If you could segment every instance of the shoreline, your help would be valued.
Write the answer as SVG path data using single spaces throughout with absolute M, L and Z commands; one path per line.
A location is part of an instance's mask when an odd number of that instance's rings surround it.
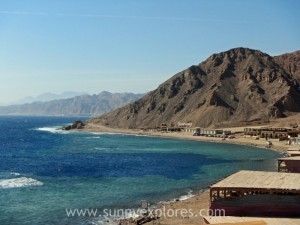
M 190 191 L 186 194 L 182 195 L 177 198 L 170 199 L 168 200 L 164 200 L 151 204 L 149 207 L 150 212 L 155 212 L 155 210 L 160 210 L 163 212 L 163 216 L 161 216 L 157 221 L 159 222 L 154 221 L 154 225 L 158 223 L 162 225 L 165 224 L 176 224 L 180 225 L 185 223 L 179 222 L 183 219 L 186 220 L 203 219 L 197 216 L 191 217 L 186 216 L 184 217 L 178 214 L 176 217 L 169 217 L 165 215 L 171 210 L 192 210 L 195 216 L 202 209 L 206 216 L 210 216 L 208 215 L 209 203 L 209 189 L 200 189 L 194 192 Z M 146 216 L 134 215 L 136 216 L 130 216 L 126 218 L 116 218 L 112 220 L 107 221 L 109 225 L 136 225 L 136 220 L 146 218 Z M 148 222 L 142 224 L 153 225 L 153 219 Z M 192 221 L 189 221 L 189 225 L 194 224 Z M 139 210 L 141 208 L 135 208 L 135 210 Z M 199 225 L 199 221 L 197 221 L 196 224 Z M 173 223 L 169 223 L 170 220 Z M 176 221 L 176 223 L 173 222 Z
M 289 147 L 285 141 L 280 141 L 276 139 L 271 139 L 272 143 L 273 144 L 271 148 L 266 148 L 266 140 L 264 139 L 255 140 L 254 138 L 250 137 L 244 137 L 238 134 L 235 138 L 231 139 L 222 140 L 222 138 L 214 137 L 196 136 L 192 136 L 192 133 L 182 132 L 172 132 L 166 133 L 156 132 L 144 131 L 132 129 L 123 129 L 111 128 L 100 125 L 88 124 L 83 129 L 77 130 L 81 132 L 102 133 L 108 133 L 128 135 L 136 135 L 153 137 L 166 138 L 170 138 L 182 140 L 186 140 L 206 142 L 214 143 L 229 144 L 233 144 L 253 147 L 266 149 L 275 151 L 281 153 L 287 151 Z
M 146 222 L 141 224 L 151 225 L 155 224 L 166 225 L 182 225 L 186 224 L 191 225 L 206 225 L 203 219 L 203 216 L 209 216 L 209 189 L 201 189 L 190 196 L 184 199 L 176 198 L 172 200 L 165 201 L 161 201 L 149 206 L 150 212 L 156 212 L 160 212 L 162 216 L 159 217 L 159 219 L 151 219 Z M 108 220 L 107 223 L 110 225 L 136 225 L 138 220 L 150 218 L 146 216 L 132 216 L 134 217 L 120 218 L 116 218 L 112 220 Z M 188 211 L 185 215 L 181 212 Z M 173 216 L 172 213 L 176 213 Z
M 272 148 L 265 148 L 266 140 L 262 139 L 256 140 L 253 138 L 248 137 L 244 137 L 240 135 L 236 135 L 236 138 L 223 140 L 221 138 L 213 137 L 196 136 L 192 136 L 192 133 L 181 132 L 173 133 L 145 132 L 140 130 L 118 129 L 110 128 L 99 125 L 89 124 L 87 126 L 80 130 L 80 132 L 97 133 L 104 133 L 127 135 L 144 136 L 148 137 L 169 138 L 184 140 L 205 142 L 225 144 L 231 144 L 247 146 L 275 151 L 278 153 L 281 153 L 287 150 L 289 146 L 285 144 L 287 142 L 280 142 L 276 140 L 272 140 L 273 145 Z M 181 196 L 172 200 L 168 200 L 165 202 L 159 202 L 155 204 L 159 209 L 170 210 L 192 210 L 194 216 L 186 216 L 178 215 L 174 217 L 169 217 L 165 215 L 160 218 L 157 222 L 162 225 L 171 225 L 175 224 L 182 225 L 186 224 L 205 225 L 205 223 L 202 217 L 196 215 L 202 210 L 206 211 L 206 216 L 208 216 L 209 204 L 209 191 L 201 189 L 194 192 L 189 198 L 181 200 L 180 199 Z M 127 219 L 125 220 L 120 220 L 116 223 L 120 225 L 127 224 L 135 224 L 132 219 Z M 151 221 L 144 224 L 150 225 L 154 223 Z

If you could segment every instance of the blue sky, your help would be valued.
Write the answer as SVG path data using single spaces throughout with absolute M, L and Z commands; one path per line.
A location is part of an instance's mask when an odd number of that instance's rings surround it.
M 0 0 L 0 103 L 10 102 L 29 95 L 37 95 L 44 92 L 82 91 L 92 93 L 98 93 L 104 90 L 115 92 L 146 92 L 154 89 L 161 83 L 176 73 L 191 65 L 199 63 L 214 53 L 242 46 L 261 50 L 271 55 L 295 51 L 300 49 L 300 1 L 284 0 L 280 1 L 272 0 L 254 0 L 250 1 L 236 0 L 171 0 L 28 0 Z

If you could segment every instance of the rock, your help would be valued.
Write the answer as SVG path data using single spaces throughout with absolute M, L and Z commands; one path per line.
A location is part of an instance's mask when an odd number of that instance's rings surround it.
M 63 130 L 67 130 L 68 132 L 68 130 L 77 129 L 82 129 L 85 125 L 83 121 L 76 121 L 71 125 L 65 126 L 61 129 Z

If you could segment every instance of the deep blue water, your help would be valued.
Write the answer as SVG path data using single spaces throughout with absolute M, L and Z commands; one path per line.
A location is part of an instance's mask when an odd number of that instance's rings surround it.
M 89 224 L 92 218 L 67 218 L 65 208 L 95 208 L 100 209 L 114 207 L 135 207 L 139 205 L 141 199 L 146 199 L 153 203 L 178 197 L 192 191 L 198 191 L 221 178 L 241 169 L 264 170 L 274 170 L 278 154 L 272 151 L 245 146 L 201 142 L 128 135 L 83 133 L 75 132 L 58 132 L 53 128 L 64 125 L 78 119 L 73 117 L 16 117 L 0 116 L 0 224 L 6 225 L 15 224 Z M 14 183 L 7 185 L 8 181 L 22 179 L 20 187 L 12 187 Z M 28 179 L 35 179 L 33 185 L 25 186 Z M 254 162 L 258 158 L 263 158 L 265 162 Z

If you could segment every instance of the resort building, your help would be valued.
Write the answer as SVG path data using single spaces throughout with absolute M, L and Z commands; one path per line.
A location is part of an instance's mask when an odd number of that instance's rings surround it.
M 278 172 L 296 173 L 300 173 L 300 156 L 295 156 L 297 157 L 280 158 L 278 160 Z
M 300 151 L 300 146 L 298 147 L 299 146 L 294 146 L 289 148 L 288 147 L 288 151 Z
M 159 130 L 162 132 L 181 132 L 182 130 L 182 128 L 178 127 L 163 127 Z
M 144 131 L 157 132 L 180 132 L 184 130 L 182 127 L 178 127 L 173 124 L 175 123 L 171 123 L 171 124 L 169 127 L 166 123 L 162 123 L 161 126 L 152 128 L 142 128 L 140 129 Z
M 189 128 L 191 127 L 188 127 L 184 128 L 184 131 L 188 133 L 200 133 L 201 129 L 200 127 L 195 127 Z
M 223 130 L 211 129 L 201 129 L 201 130 L 200 134 L 207 135 L 218 135 L 218 134 L 222 135 L 223 134 Z
M 260 136 L 261 134 L 261 128 L 244 128 L 244 135 L 251 136 Z
M 296 146 L 300 146 L 300 137 L 299 136 L 295 138 L 291 138 L 291 144 Z
M 294 173 L 264 172 L 260 171 L 240 171 L 224 179 L 210 187 L 210 208 L 213 213 L 219 210 L 225 210 L 227 216 L 242 216 L 289 217 L 300 216 L 300 174 Z
M 244 135 L 253 136 L 258 136 L 262 138 L 280 139 L 283 140 L 293 137 L 297 137 L 300 132 L 298 129 L 290 128 L 271 127 L 263 127 L 261 128 L 245 128 L 244 131 Z
M 197 127 L 192 128 L 186 127 L 188 128 L 184 128 L 184 131 L 188 133 L 197 133 L 201 135 L 208 135 L 212 136 L 223 135 L 230 135 L 231 133 L 231 131 L 219 129 L 212 129 Z
M 211 216 L 207 216 L 203 218 L 206 224 L 223 225 L 299 225 L 300 223 L 300 218 L 276 218 L 256 217 L 239 217 L 227 216 L 215 217 Z
M 289 157 L 293 157 L 300 156 L 300 151 L 287 151 Z
M 219 135 L 221 135 L 225 132 L 221 129 L 208 129 L 202 128 L 200 132 L 201 135 L 210 135 L 214 136 Z

